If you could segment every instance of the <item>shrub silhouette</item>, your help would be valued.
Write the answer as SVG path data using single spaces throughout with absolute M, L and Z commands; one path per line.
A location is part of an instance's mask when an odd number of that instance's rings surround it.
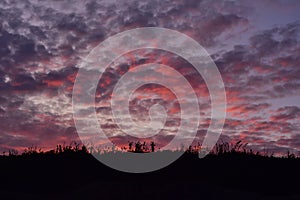
M 37 147 L 38 146 L 32 146 L 27 148 L 23 151 L 22 155 L 34 155 L 43 153 L 42 149 Z
M 100 148 L 96 148 L 92 145 L 88 147 L 76 142 L 72 142 L 68 145 L 64 144 L 66 143 L 56 145 L 55 149 L 44 151 L 36 146 L 27 147 L 21 154 L 16 150 L 10 149 L 7 155 L 4 151 L 1 157 L 6 156 L 10 157 L 23 156 L 45 155 L 78 154 L 104 154 L 112 152 L 118 153 L 117 152 L 121 153 L 125 151 L 135 153 L 144 153 L 155 152 L 157 144 L 152 141 L 148 143 L 145 140 L 143 143 L 139 141 L 136 142 L 128 141 L 128 148 L 124 146 L 119 148 L 114 145 L 110 148 L 106 148 L 102 149 Z M 240 140 L 234 143 L 225 142 L 217 143 L 213 149 L 209 154 L 213 156 L 225 156 L 235 155 L 256 156 L 274 158 L 274 153 L 267 154 L 267 153 L 262 154 L 261 152 L 255 151 L 251 148 L 247 149 L 248 143 L 244 143 Z M 192 145 L 185 149 L 182 146 L 181 149 L 175 151 L 183 151 L 187 154 L 192 154 L 197 155 L 201 149 L 201 145 L 199 144 L 192 146 Z M 289 151 L 288 150 L 286 156 L 282 156 L 282 158 L 293 159 L 298 159 L 299 157 Z M 170 149 L 168 152 L 172 152 Z
M 3 173 L 0 173 L 1 199 L 24 199 L 23 194 L 28 194 L 29 199 L 44 199 L 46 193 L 51 195 L 51 199 L 61 199 L 61 195 L 74 194 L 73 198 L 64 196 L 64 199 L 98 199 L 101 192 L 101 199 L 112 199 L 110 195 L 119 195 L 118 199 L 139 199 L 142 195 L 144 199 L 157 199 L 150 195 L 159 190 L 158 198 L 164 193 L 164 199 L 168 199 L 174 192 L 173 199 L 199 199 L 199 191 L 204 199 L 210 199 L 212 194 L 217 194 L 218 199 L 223 199 L 224 191 L 234 191 L 228 193 L 229 199 L 236 195 L 238 199 L 273 199 L 274 195 L 281 195 L 283 199 L 288 200 L 290 196 L 299 199 L 300 193 L 297 184 L 285 184 L 290 181 L 298 181 L 300 177 L 299 172 L 300 160 L 294 153 L 288 152 L 283 158 L 256 152 L 241 141 L 231 143 L 225 142 L 218 143 L 213 150 L 204 159 L 199 159 L 198 154 L 201 147 L 199 144 L 177 150 L 159 151 L 155 142 L 128 142 L 128 146 L 121 148 L 117 147 L 100 149 L 92 145 L 87 146 L 74 142 L 67 144 L 58 144 L 53 150 L 43 151 L 39 148 L 34 146 L 27 148 L 21 153 L 11 150 L 0 157 L 0 164 Z M 123 152 L 138 153 L 154 152 L 158 154 L 170 155 L 179 151 L 186 151 L 183 155 L 172 164 L 163 169 L 152 173 L 138 174 L 128 174 L 111 169 L 95 159 L 91 154 L 100 154 L 100 156 L 122 156 Z M 129 196 L 123 197 L 131 191 L 136 194 L 137 188 L 146 190 L 138 194 L 138 198 L 133 198 Z M 252 197 L 252 193 L 258 194 L 260 198 Z M 170 188 L 175 188 L 170 194 Z

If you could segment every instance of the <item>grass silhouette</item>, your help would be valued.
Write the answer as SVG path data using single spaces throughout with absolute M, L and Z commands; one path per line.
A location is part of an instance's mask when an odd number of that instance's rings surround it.
M 300 179 L 300 159 L 293 154 L 288 152 L 286 156 L 278 157 L 254 151 L 248 148 L 241 140 L 233 144 L 224 142 L 217 144 L 211 153 L 202 159 L 198 158 L 199 146 L 191 146 L 186 149 L 184 154 L 176 161 L 167 167 L 154 172 L 141 174 L 131 174 L 117 171 L 102 164 L 91 155 L 91 151 L 104 155 L 121 155 L 126 151 L 141 153 L 149 152 L 150 142 L 147 151 L 135 151 L 134 146 L 129 150 L 129 147 L 102 151 L 93 147 L 87 147 L 74 142 L 69 145 L 57 145 L 54 150 L 44 151 L 37 147 L 29 147 L 21 153 L 12 150 L 0 157 L 0 195 L 1 199 L 252 199 L 300 199 L 300 192 L 297 184 Z M 157 149 L 157 153 L 172 153 L 172 151 L 161 151 Z

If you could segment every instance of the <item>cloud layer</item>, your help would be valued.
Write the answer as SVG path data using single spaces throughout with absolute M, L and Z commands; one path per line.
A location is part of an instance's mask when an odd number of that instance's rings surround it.
M 78 71 L 78 64 L 95 46 L 108 37 L 122 31 L 139 27 L 149 26 L 170 28 L 184 33 L 193 38 L 206 48 L 219 68 L 225 84 L 228 104 L 226 123 L 222 134 L 229 140 L 237 141 L 241 139 L 258 149 L 268 148 L 274 152 L 283 152 L 289 149 L 300 151 L 299 136 L 300 105 L 295 99 L 299 97 L 300 81 L 300 44 L 300 27 L 299 16 L 294 14 L 300 5 L 294 2 L 284 3 L 277 1 L 268 2 L 268 13 L 262 13 L 260 2 L 210 1 L 183 0 L 169 1 L 105 1 L 80 1 L 50 1 L 28 0 L 20 1 L 6 0 L 0 2 L 0 146 L 3 151 L 12 148 L 20 149 L 33 145 L 37 145 L 46 148 L 52 148 L 58 143 L 78 140 L 72 117 L 72 107 L 71 102 L 73 85 Z M 108 103 L 115 85 L 121 76 L 129 70 L 141 64 L 155 62 L 169 65 L 185 76 L 201 100 L 200 105 L 202 117 L 199 128 L 198 141 L 202 140 L 210 121 L 210 103 L 209 94 L 204 81 L 186 61 L 170 53 L 156 50 L 140 50 L 123 56 L 106 70 L 99 84 L 96 95 L 97 109 L 102 127 L 115 143 L 124 145 L 129 140 L 135 140 L 123 134 L 114 123 Z M 165 128 L 154 139 L 162 146 L 172 139 L 180 123 L 180 107 L 172 91 L 156 85 L 147 85 L 137 90 L 133 97 L 130 109 L 133 120 L 149 120 L 148 112 L 151 105 L 158 103 L 167 109 L 168 116 Z M 275 15 L 279 6 L 288 14 L 282 16 Z

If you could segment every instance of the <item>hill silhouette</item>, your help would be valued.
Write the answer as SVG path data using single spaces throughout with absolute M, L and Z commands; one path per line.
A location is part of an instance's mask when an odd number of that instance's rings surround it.
M 283 157 L 266 156 L 251 150 L 246 150 L 241 142 L 232 145 L 226 143 L 218 144 L 213 152 L 204 158 L 199 159 L 195 148 L 191 147 L 176 161 L 167 167 L 154 172 L 139 174 L 133 174 L 117 171 L 106 166 L 99 162 L 88 152 L 88 148 L 76 144 L 65 146 L 59 144 L 55 150 L 44 152 L 37 148 L 31 147 L 19 155 L 12 151 L 8 155 L 0 157 L 1 174 L 0 172 L 0 189 L 1 199 L 137 199 L 141 200 L 152 199 L 268 199 L 300 199 L 299 183 L 300 177 L 300 159 L 289 153 Z M 122 155 L 122 151 L 107 151 L 102 155 Z M 169 151 L 156 153 L 173 153 Z

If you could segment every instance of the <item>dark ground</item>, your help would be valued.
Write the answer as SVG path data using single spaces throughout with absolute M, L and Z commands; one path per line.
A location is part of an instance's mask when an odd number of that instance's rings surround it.
M 141 174 L 132 174 L 116 171 L 105 166 L 88 154 L 80 153 L 52 155 L 43 154 L 20 156 L 0 157 L 0 199 L 52 199 L 138 199 L 142 200 L 151 199 L 239 199 L 247 200 L 262 199 L 280 199 L 285 200 L 300 199 L 300 159 L 272 158 L 251 155 L 233 154 L 217 156 L 210 155 L 203 159 L 191 154 L 186 154 L 166 168 L 154 172 Z

